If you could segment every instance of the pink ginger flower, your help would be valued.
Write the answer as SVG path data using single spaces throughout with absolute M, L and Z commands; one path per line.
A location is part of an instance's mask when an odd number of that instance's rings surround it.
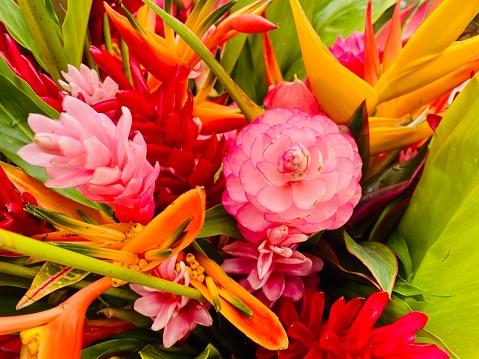
M 118 91 L 118 84 L 109 77 L 106 77 L 103 83 L 99 80 L 98 73 L 94 70 L 88 68 L 85 64 L 80 64 L 80 70 L 71 65 L 68 65 L 68 72 L 62 72 L 63 77 L 65 78 L 67 82 L 60 80 L 57 82 L 74 97 L 82 97 L 87 104 L 94 105 L 100 102 L 113 99 Z
M 223 269 L 230 274 L 248 275 L 238 282 L 250 292 L 259 291 L 258 298 L 267 305 L 271 306 L 282 296 L 291 298 L 295 301 L 300 300 L 305 290 L 304 280 L 318 279 L 316 275 L 323 267 L 323 262 L 320 258 L 307 254 L 303 254 L 296 250 L 299 244 L 307 239 L 307 235 L 296 233 L 289 233 L 287 226 L 280 226 L 268 230 L 266 239 L 259 244 L 238 240 L 223 247 L 225 252 L 237 258 L 226 259 L 222 265 Z
M 364 33 L 353 32 L 350 36 L 344 39 L 339 35 L 330 50 L 334 57 L 344 66 L 361 78 L 364 78 Z
M 318 114 L 320 111 L 320 107 L 318 102 L 304 82 L 296 78 L 293 82 L 281 82 L 274 86 L 270 86 L 267 94 L 265 97 L 263 102 L 267 110 L 280 108 L 287 109 L 297 109 L 312 115 Z
M 226 180 L 226 189 L 223 195 L 223 203 L 226 210 L 236 218 L 240 230 L 246 238 L 255 241 L 264 236 L 267 229 L 280 225 L 297 228 L 302 233 L 314 233 L 322 230 L 339 228 L 348 220 L 360 198 L 361 190 L 359 183 L 362 163 L 354 139 L 349 135 L 339 131 L 338 126 L 330 119 L 321 115 L 310 116 L 306 113 L 295 110 L 278 109 L 267 112 L 242 129 L 224 161 L 224 173 Z
M 179 340 L 185 339 L 188 335 L 197 325 L 212 326 L 212 318 L 208 311 L 210 304 L 199 301 L 135 284 L 130 284 L 130 288 L 143 297 L 136 300 L 134 304 L 134 309 L 141 314 L 152 318 L 153 322 L 151 329 L 157 331 L 164 329 L 163 336 L 163 345 L 168 348 L 175 344 Z M 150 274 L 152 275 L 182 285 L 189 286 L 190 280 L 184 261 L 179 261 L 179 273 L 175 270 L 177 255 L 175 255 L 161 264 Z
M 129 137 L 132 121 L 131 113 L 126 107 L 122 108 L 122 114 L 116 126 L 106 115 L 97 113 L 88 105 L 76 98 L 68 96 L 64 99 L 62 112 L 58 121 L 39 114 L 31 114 L 28 119 L 29 126 L 35 133 L 34 142 L 20 149 L 19 156 L 30 164 L 43 167 L 52 178 L 45 182 L 46 187 L 59 188 L 74 187 L 88 199 L 110 205 L 119 220 L 146 223 L 152 218 L 154 211 L 153 193 L 156 179 L 159 173 L 159 165 L 152 166 L 146 159 L 146 144 L 141 134 L 137 132 L 130 141 Z

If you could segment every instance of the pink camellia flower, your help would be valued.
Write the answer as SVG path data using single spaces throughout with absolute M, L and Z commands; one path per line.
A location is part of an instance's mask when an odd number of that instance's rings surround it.
M 74 187 L 88 199 L 110 205 L 119 220 L 146 223 L 152 218 L 154 211 L 153 193 L 156 179 L 159 173 L 159 165 L 152 166 L 146 159 L 146 144 L 141 134 L 137 132 L 130 141 L 129 137 L 132 121 L 131 113 L 126 107 L 121 108 L 123 113 L 116 126 L 106 115 L 97 113 L 88 105 L 76 98 L 67 95 L 63 103 L 63 112 L 58 121 L 39 114 L 31 114 L 28 119 L 29 126 L 35 133 L 34 142 L 20 149 L 19 156 L 30 164 L 45 167 L 46 172 L 52 177 L 45 182 L 46 187 L 61 188 Z
M 349 135 L 339 131 L 338 126 L 330 119 L 321 115 L 310 116 L 306 113 L 295 110 L 278 109 L 267 112 L 242 129 L 224 161 L 224 173 L 226 180 L 226 190 L 223 195 L 223 203 L 226 210 L 236 218 L 240 230 L 247 239 L 255 241 L 265 235 L 267 229 L 281 225 L 297 229 L 302 233 L 311 234 L 322 230 L 339 228 L 348 220 L 361 195 L 361 188 L 359 184 L 362 163 L 354 139 Z
M 285 109 L 297 109 L 312 115 L 318 114 L 320 111 L 320 107 L 318 102 L 304 82 L 296 78 L 293 82 L 280 82 L 275 86 L 271 86 L 263 102 L 267 110 L 280 108 Z
M 296 302 L 302 297 L 305 288 L 303 280 L 315 275 L 322 269 L 323 263 L 320 258 L 307 254 L 303 254 L 296 250 L 299 244 L 308 238 L 305 234 L 290 233 L 286 225 L 267 230 L 267 237 L 260 245 L 246 241 L 238 240 L 223 247 L 225 252 L 237 258 L 226 259 L 222 265 L 223 269 L 230 274 L 248 275 L 238 282 L 249 291 L 254 292 L 259 290 L 257 297 L 267 305 L 272 306 L 276 300 L 283 296 L 291 298 Z
M 344 66 L 361 78 L 364 78 L 364 33 L 353 32 L 350 36 L 344 39 L 339 35 L 330 50 L 334 57 Z
M 68 72 L 61 72 L 67 82 L 60 80 L 57 82 L 74 97 L 78 97 L 81 95 L 87 104 L 94 105 L 100 102 L 113 99 L 118 91 L 118 85 L 110 77 L 106 77 L 103 83 L 99 80 L 98 73 L 94 70 L 88 68 L 85 64 L 80 64 L 80 70 L 71 65 L 68 65 Z
M 200 302 L 186 297 L 173 294 L 135 284 L 130 284 L 130 288 L 143 297 L 136 300 L 134 304 L 134 309 L 141 314 L 152 318 L 153 322 L 151 329 L 156 331 L 164 329 L 163 336 L 163 345 L 168 348 L 175 344 L 178 341 L 186 338 L 190 332 L 199 324 L 205 326 L 212 326 L 212 318 L 208 311 L 210 305 L 204 302 Z M 151 274 L 156 277 L 171 281 L 178 284 L 189 286 L 190 278 L 183 261 L 179 261 L 179 273 L 175 270 L 177 255 L 175 255 L 159 265 Z

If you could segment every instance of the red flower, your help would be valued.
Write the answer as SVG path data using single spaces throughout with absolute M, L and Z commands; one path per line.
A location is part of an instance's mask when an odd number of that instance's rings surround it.
M 258 349 L 257 358 L 300 359 L 379 359 L 383 358 L 394 359 L 442 359 L 449 358 L 448 354 L 434 345 L 415 342 L 416 337 L 415 332 L 424 327 L 427 321 L 427 315 L 421 312 L 410 312 L 392 324 L 375 328 L 375 324 L 381 315 L 388 301 L 388 295 L 384 292 L 373 293 L 365 302 L 363 298 L 355 298 L 347 302 L 343 297 L 339 299 L 331 306 L 329 319 L 322 321 L 325 300 L 324 293 L 310 289 L 304 294 L 300 315 L 296 311 L 293 301 L 288 298 L 282 298 L 279 309 L 279 316 L 286 328 L 290 343 L 287 350 L 267 353 L 264 349 Z

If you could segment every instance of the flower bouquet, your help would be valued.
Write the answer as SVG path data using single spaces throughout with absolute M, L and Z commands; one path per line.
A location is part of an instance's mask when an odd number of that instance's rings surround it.
M 479 12 L 479 1 L 427 0 L 409 3 L 399 1 L 221 0 L 0 0 L 0 68 L 0 358 L 199 358 L 418 358 L 475 358 L 477 354 L 479 282 L 476 245 L 479 166 L 478 94 L 479 40 L 470 24 Z

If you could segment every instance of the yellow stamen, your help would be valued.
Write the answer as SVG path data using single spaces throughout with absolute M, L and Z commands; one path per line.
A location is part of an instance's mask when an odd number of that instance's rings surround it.
M 45 326 L 41 326 L 25 330 L 20 333 L 20 337 L 22 344 L 26 345 L 31 355 L 37 354 L 39 350 L 39 344 L 43 339 L 45 332 Z
M 211 295 L 213 301 L 213 305 L 216 311 L 219 312 L 221 311 L 221 306 L 219 298 L 218 288 L 213 278 L 209 276 L 205 276 L 205 283 L 207 288 Z

